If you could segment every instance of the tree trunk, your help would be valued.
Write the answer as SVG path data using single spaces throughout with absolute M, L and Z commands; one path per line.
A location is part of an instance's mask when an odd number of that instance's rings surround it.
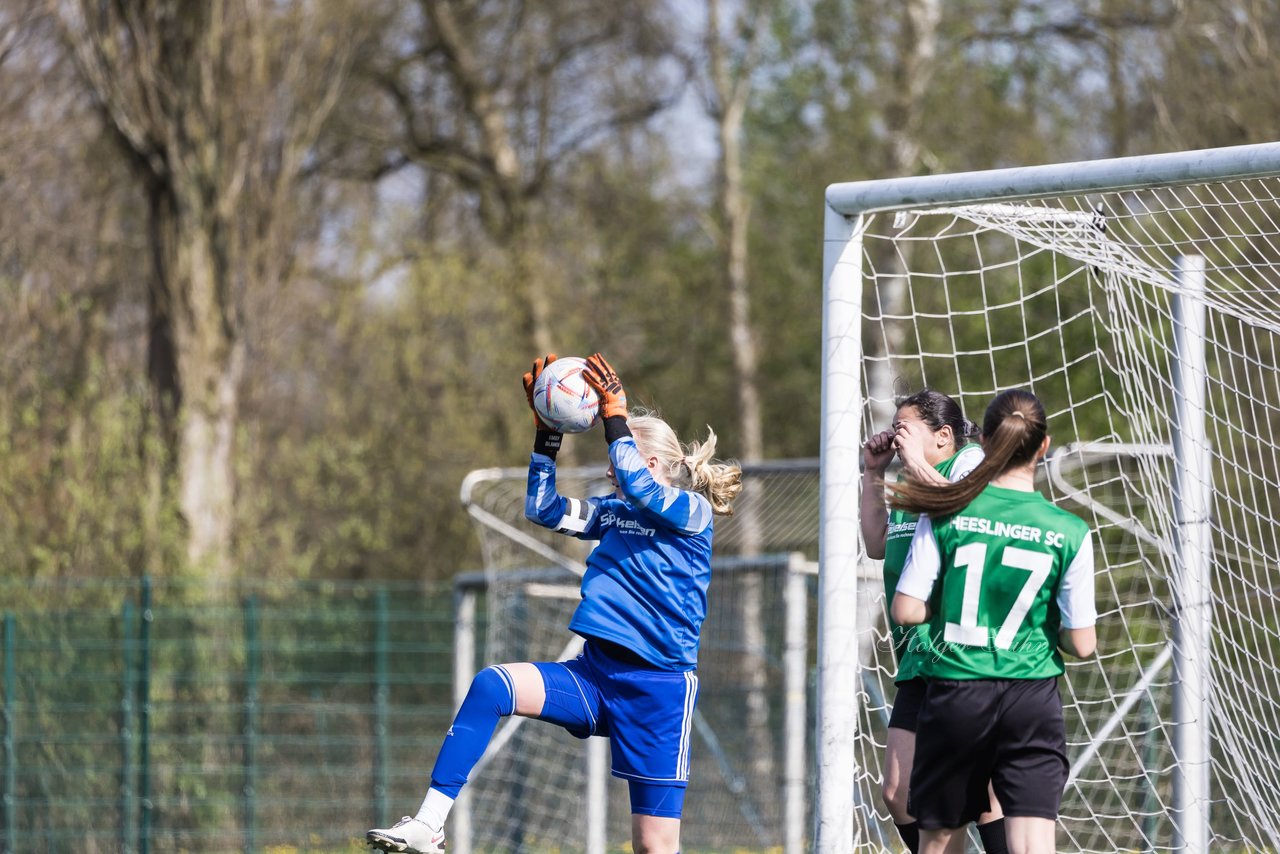
M 762 11 L 753 22 L 752 41 L 745 46 L 738 69 L 730 72 L 725 41 L 720 32 L 719 0 L 708 0 L 708 55 L 720 154 L 718 202 L 723 275 L 730 308 L 729 317 L 741 445 L 738 457 L 747 464 L 763 460 L 763 420 L 759 387 L 756 337 L 752 329 L 748 265 L 750 202 L 744 186 L 741 137 L 754 63 L 765 21 Z M 767 829 L 778 827 L 778 793 L 774 738 L 770 721 L 764 603 L 764 576 L 760 570 L 748 570 L 740 574 L 737 624 L 741 633 L 742 653 L 739 659 L 738 682 L 744 696 L 748 791 Z M 762 551 L 762 521 L 763 483 L 747 481 L 735 507 L 743 557 L 759 556 Z
M 538 356 L 549 352 L 553 346 L 550 324 L 551 310 L 545 289 L 539 286 L 532 261 L 537 255 L 533 240 L 524 181 L 528 168 L 522 161 L 497 93 L 486 80 L 480 60 L 459 24 L 453 3 L 448 0 L 432 0 L 424 4 L 424 9 L 434 27 L 447 60 L 447 66 L 478 129 L 478 145 L 488 170 L 471 179 L 479 188 L 481 214 L 486 230 L 497 246 L 509 253 L 512 263 L 514 285 L 526 308 L 531 347 Z
M 233 451 L 245 357 L 241 323 L 232 294 L 229 259 L 234 252 L 222 236 L 228 230 L 197 200 L 194 188 L 184 192 L 171 184 L 157 187 L 151 196 L 153 267 L 151 275 L 149 366 L 154 399 L 170 462 L 169 468 L 176 477 L 178 508 L 188 527 L 184 554 L 190 565 L 223 579 L 229 576 L 235 487 Z
M 60 8 L 60 21 L 83 78 L 96 96 L 118 144 L 147 192 L 149 214 L 148 369 L 160 442 L 146 447 L 153 492 L 148 501 L 158 517 L 174 501 L 186 524 L 185 556 L 191 565 L 221 579 L 230 575 L 235 476 L 233 453 L 246 354 L 241 306 L 247 287 L 272 285 L 286 248 L 279 229 L 285 197 L 346 76 L 348 40 L 332 40 L 324 16 L 244 2 L 185 5 L 174 0 L 160 0 L 146 7 L 82 0 Z M 153 563 L 173 557 L 158 557 L 161 523 L 148 520 Z
M 719 126 L 724 175 L 720 202 L 724 231 L 725 280 L 730 304 L 730 328 L 741 440 L 740 457 L 743 462 L 756 463 L 764 459 L 762 415 L 759 386 L 756 339 L 751 326 L 748 269 L 749 200 L 743 188 L 741 160 L 741 124 L 745 98 L 726 111 Z M 742 574 L 739 592 L 739 624 L 743 649 L 740 665 L 740 679 L 744 695 L 749 764 L 748 773 L 749 789 L 767 827 L 777 827 L 777 779 L 774 744 L 770 721 L 764 603 L 764 579 L 761 571 L 749 570 Z M 742 538 L 743 556 L 758 556 L 762 551 L 762 527 L 761 508 L 764 498 L 764 485 L 758 481 L 747 481 L 736 507 Z
M 175 326 L 180 373 L 188 377 L 184 410 L 179 426 L 181 434 L 178 457 L 181 511 L 188 524 L 187 556 L 192 566 L 208 568 L 217 578 L 231 575 L 230 552 L 235 490 L 233 451 L 245 357 L 239 322 L 228 322 L 228 307 L 218 295 L 227 293 L 226 273 L 214 263 L 214 238 L 198 228 L 183 241 L 179 264 L 190 284 L 191 310 Z
M 913 175 L 920 167 L 921 153 L 918 132 L 922 118 L 923 98 L 933 74 L 936 62 L 937 31 L 941 13 L 940 0 L 909 0 L 904 5 L 903 39 L 899 46 L 899 63 L 895 77 L 896 97 L 887 111 L 889 120 L 889 168 L 892 175 Z M 897 321 L 882 321 L 882 338 L 866 335 L 867 365 L 868 395 L 872 402 L 872 416 L 876 430 L 887 426 L 895 411 L 894 405 L 896 372 L 894 358 L 900 351 L 905 331 Z M 903 260 L 893 251 L 888 251 L 875 261 L 877 275 L 872 292 L 878 317 L 899 316 L 904 312 L 907 287 Z

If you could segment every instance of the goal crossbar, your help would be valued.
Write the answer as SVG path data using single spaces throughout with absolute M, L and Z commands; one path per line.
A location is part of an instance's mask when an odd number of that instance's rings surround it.
M 1189 184 L 1220 180 L 1270 177 L 1280 172 L 1280 143 L 1273 142 L 1233 147 L 979 171 L 836 183 L 827 186 L 825 203 L 833 212 L 848 217 L 878 211 L 996 201 L 1011 201 L 1074 193 L 1125 191 L 1169 184 Z

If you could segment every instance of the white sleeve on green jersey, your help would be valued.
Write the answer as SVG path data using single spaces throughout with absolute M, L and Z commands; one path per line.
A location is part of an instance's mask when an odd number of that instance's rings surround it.
M 982 446 L 975 444 L 969 444 L 964 447 L 955 461 L 948 476 L 948 480 L 953 483 L 957 482 L 972 472 L 983 460 L 985 456 Z
M 1061 613 L 1061 624 L 1063 628 L 1085 628 L 1095 625 L 1097 618 L 1094 583 L 1094 560 L 1091 532 L 1086 534 L 1079 550 L 1061 578 L 1056 600 Z
M 918 520 L 896 591 L 923 601 L 928 601 L 941 570 L 941 556 L 929 517 L 922 515 Z

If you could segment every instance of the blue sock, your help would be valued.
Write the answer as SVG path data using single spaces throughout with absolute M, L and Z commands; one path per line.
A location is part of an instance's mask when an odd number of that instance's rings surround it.
M 515 705 L 514 687 L 510 676 L 501 666 L 489 666 L 477 674 L 445 738 L 431 775 L 431 787 L 455 799 L 466 782 L 470 772 L 485 750 L 500 719 L 514 713 Z

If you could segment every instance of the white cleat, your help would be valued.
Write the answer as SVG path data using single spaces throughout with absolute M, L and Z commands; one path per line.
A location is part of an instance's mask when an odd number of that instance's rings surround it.
M 366 832 L 366 839 L 373 848 L 383 851 L 398 854 L 442 854 L 445 850 L 445 835 L 443 829 L 434 830 L 425 823 L 413 817 L 406 816 L 389 829 L 372 829 Z

